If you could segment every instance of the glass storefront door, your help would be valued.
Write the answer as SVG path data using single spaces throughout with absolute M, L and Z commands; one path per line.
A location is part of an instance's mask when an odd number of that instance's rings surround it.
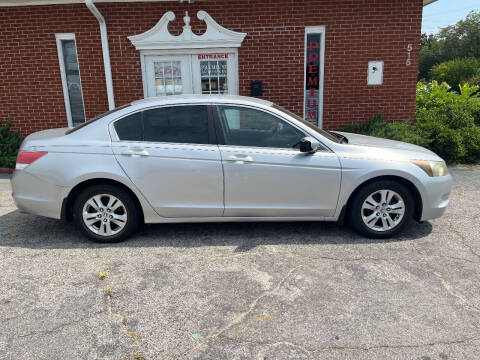
M 145 57 L 146 88 L 148 97 L 187 94 L 238 94 L 238 71 L 235 53 L 207 53 L 209 54 L 169 55 L 157 56 L 149 55 Z

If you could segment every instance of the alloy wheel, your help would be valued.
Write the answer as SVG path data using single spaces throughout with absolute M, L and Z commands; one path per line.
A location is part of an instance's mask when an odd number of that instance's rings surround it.
M 101 236 L 111 236 L 117 234 L 123 230 L 128 220 L 128 214 L 125 206 L 121 200 L 110 194 L 99 194 L 91 197 L 86 201 L 83 207 L 82 214 L 84 223 L 87 228 L 94 233 Z
M 386 189 L 378 190 L 369 195 L 364 201 L 361 208 L 361 216 L 364 223 L 368 228 L 378 232 L 383 232 L 394 229 L 399 225 L 403 218 L 405 213 L 405 203 L 402 197 L 397 192 Z

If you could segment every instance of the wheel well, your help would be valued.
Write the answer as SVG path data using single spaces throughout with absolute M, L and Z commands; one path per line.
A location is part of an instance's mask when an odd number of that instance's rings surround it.
M 82 182 L 76 185 L 70 192 L 63 202 L 62 209 L 62 218 L 70 221 L 73 217 L 73 206 L 75 199 L 80 192 L 84 189 L 88 187 L 93 185 L 106 184 L 116 186 L 121 188 L 132 196 L 136 204 L 137 208 L 140 213 L 140 218 L 144 219 L 143 209 L 138 198 L 132 190 L 125 185 L 117 181 L 111 179 L 103 178 L 99 178 L 95 179 L 90 179 Z
M 419 221 L 422 213 L 423 207 L 422 199 L 420 194 L 417 188 L 413 183 L 406 179 L 398 176 L 379 176 L 370 179 L 359 185 L 355 189 L 350 195 L 345 208 L 344 214 L 348 214 L 348 211 L 351 205 L 352 200 L 356 194 L 360 191 L 361 188 L 373 182 L 381 180 L 390 180 L 397 181 L 401 183 L 407 187 L 411 192 L 414 199 L 415 204 L 414 213 L 414 219 Z

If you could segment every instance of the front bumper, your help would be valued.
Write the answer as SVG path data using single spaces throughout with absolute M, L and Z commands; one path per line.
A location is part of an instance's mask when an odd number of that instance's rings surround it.
M 441 217 L 445 211 L 449 203 L 449 198 L 452 186 L 452 178 L 450 174 L 446 176 L 436 177 L 429 177 L 424 183 L 423 206 L 422 215 L 420 220 L 424 221 Z
M 21 211 L 33 214 L 57 219 L 61 219 L 61 211 L 63 199 L 67 189 L 48 182 L 39 178 L 25 170 L 15 170 L 11 178 L 12 192 L 12 196 L 17 206 Z

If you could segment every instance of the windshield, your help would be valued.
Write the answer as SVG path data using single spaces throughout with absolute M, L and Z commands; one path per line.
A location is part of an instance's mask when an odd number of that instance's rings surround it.
M 301 122 L 308 127 L 321 135 L 329 140 L 334 142 L 339 143 L 341 142 L 339 138 L 309 122 L 305 121 L 304 119 L 297 115 L 282 107 L 275 104 L 273 104 L 272 107 L 278 110 L 283 112 Z
M 116 108 L 107 112 L 101 114 L 85 122 L 70 129 L 66 131 L 65 135 L 67 135 L 76 131 L 83 127 L 84 127 L 108 115 L 112 113 L 127 107 L 131 105 L 130 104 L 126 104 L 124 105 Z

